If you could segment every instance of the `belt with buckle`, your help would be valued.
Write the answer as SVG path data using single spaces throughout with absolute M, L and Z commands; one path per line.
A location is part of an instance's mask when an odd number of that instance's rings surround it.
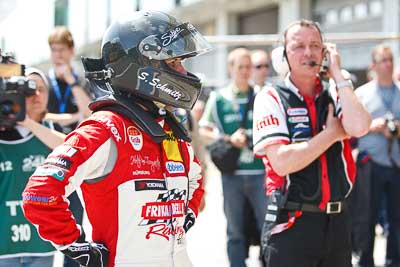
M 343 202 L 339 201 L 335 202 L 328 202 L 326 206 L 326 210 L 321 210 L 318 206 L 311 204 L 305 203 L 301 203 L 289 201 L 285 204 L 284 208 L 290 210 L 299 210 L 309 212 L 317 212 L 329 214 L 337 214 L 342 212 L 344 208 L 344 206 Z

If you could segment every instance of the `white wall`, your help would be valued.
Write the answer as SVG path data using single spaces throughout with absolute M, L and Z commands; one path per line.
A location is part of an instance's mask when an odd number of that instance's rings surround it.
M 53 0 L 43 0 L 39 1 L 21 0 L 17 0 L 16 8 L 5 19 L 0 22 L 0 38 L 5 40 L 5 47 L 2 48 L 6 51 L 11 51 L 15 52 L 18 61 L 27 64 L 35 62 L 39 62 L 43 60 L 47 57 L 49 52 L 47 42 L 48 34 L 54 23 L 54 15 Z
M 26 0 L 16 0 L 11 4 L 15 5 L 14 10 L 4 19 L 0 21 L 0 40 L 5 39 L 5 47 L 1 48 L 6 51 L 11 51 L 15 52 L 18 61 L 25 64 L 36 64 L 48 60 L 49 54 L 49 50 L 47 41 L 48 35 L 54 27 L 54 0 L 42 0 L 38 1 Z M 135 10 L 135 1 L 131 0 L 69 0 L 68 27 L 72 33 L 74 38 L 75 44 L 77 51 L 83 45 L 100 40 L 107 27 L 107 22 L 112 21 L 125 14 L 129 14 Z M 141 5 L 143 9 L 147 9 L 168 11 L 173 7 L 174 1 L 170 0 L 141 0 Z M 108 9 L 108 2 L 111 7 Z

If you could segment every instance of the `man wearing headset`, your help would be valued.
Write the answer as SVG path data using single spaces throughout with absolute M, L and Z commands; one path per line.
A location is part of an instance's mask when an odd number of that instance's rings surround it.
M 324 43 L 318 25 L 311 21 L 301 20 L 289 25 L 284 33 L 284 54 L 290 70 L 283 82 L 273 87 L 266 87 L 256 96 L 253 122 L 254 152 L 263 158 L 267 173 L 266 185 L 268 201 L 262 239 L 264 260 L 268 267 L 338 267 L 351 267 L 351 253 L 349 215 L 343 202 L 350 192 L 354 180 L 355 168 L 347 137 L 354 136 L 358 137 L 367 133 L 371 119 L 354 94 L 351 82 L 342 75 L 338 50 L 334 44 Z M 329 58 L 330 64 L 326 71 L 331 81 L 324 81 L 319 73 L 324 57 Z

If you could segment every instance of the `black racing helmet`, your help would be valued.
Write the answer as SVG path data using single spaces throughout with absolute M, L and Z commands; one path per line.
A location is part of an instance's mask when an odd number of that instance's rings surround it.
M 201 92 L 201 83 L 198 77 L 189 72 L 185 75 L 178 72 L 167 65 L 163 60 L 178 58 L 184 59 L 202 54 L 210 50 L 211 46 L 197 30 L 189 23 L 182 23 L 174 17 L 159 11 L 139 11 L 124 19 L 120 19 L 112 23 L 107 30 L 102 41 L 102 62 L 98 62 L 103 66 L 103 75 L 90 75 L 90 64 L 86 64 L 85 69 L 89 71 L 88 78 L 103 79 L 112 86 L 112 90 L 127 92 L 143 98 L 180 108 L 191 109 Z

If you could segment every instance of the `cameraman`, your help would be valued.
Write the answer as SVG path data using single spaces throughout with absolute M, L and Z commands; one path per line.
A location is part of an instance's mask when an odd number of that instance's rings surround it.
M 35 171 L 36 167 L 44 161 L 48 153 L 63 141 L 65 135 L 59 132 L 55 131 L 51 123 L 42 124 L 42 119 L 46 113 L 46 109 L 48 96 L 48 88 L 47 81 L 42 72 L 36 69 L 31 68 L 26 70 L 26 77 L 36 83 L 36 91 L 34 95 L 26 96 L 25 102 L 26 108 L 26 113 L 25 120 L 17 123 L 18 125 L 12 128 L 3 128 L 0 132 L 0 211 L 2 215 L 0 222 L 0 236 L 2 237 L 0 243 L 0 267 L 18 266 L 19 267 L 52 267 L 53 261 L 54 247 L 48 242 L 42 240 L 37 233 L 35 227 L 26 220 L 24 216 L 20 205 L 21 201 L 21 194 L 31 174 Z
M 358 142 L 358 147 L 361 153 L 367 153 L 370 159 L 371 173 L 370 203 L 371 213 L 369 224 L 369 233 L 366 246 L 361 252 L 361 256 L 359 266 L 366 267 L 374 266 L 373 253 L 375 234 L 375 227 L 380 213 L 382 198 L 386 197 L 385 206 L 389 227 L 387 241 L 386 262 L 386 266 L 400 266 L 400 257 L 399 253 L 400 243 L 400 210 L 399 206 L 400 200 L 400 174 L 399 170 L 400 164 L 399 133 L 400 105 L 400 95 L 399 84 L 393 80 L 393 56 L 390 46 L 378 45 L 372 50 L 372 59 L 371 68 L 376 74 L 375 79 L 356 90 L 356 94 L 367 110 L 372 115 L 373 120 L 367 135 L 360 138 Z

